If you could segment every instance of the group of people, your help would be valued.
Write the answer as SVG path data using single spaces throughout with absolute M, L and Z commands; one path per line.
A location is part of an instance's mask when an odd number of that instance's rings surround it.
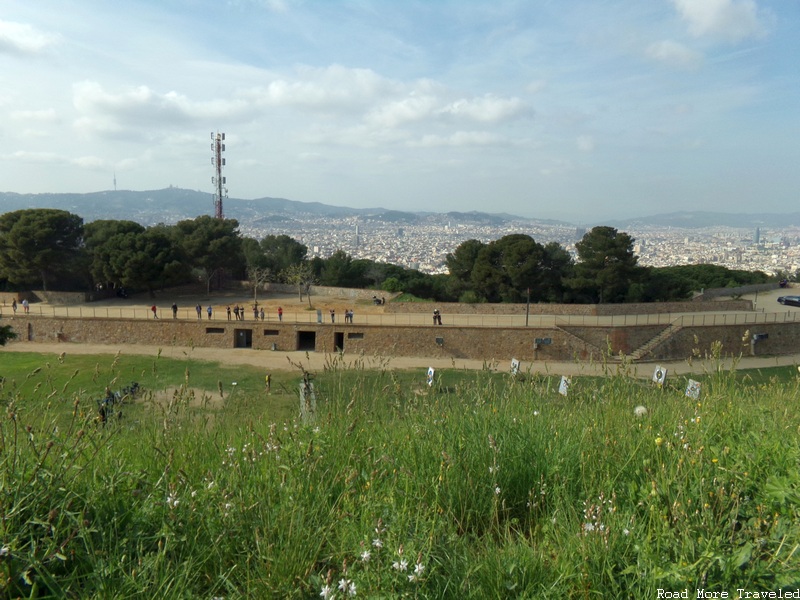
M 203 310 L 201 305 L 198 303 L 195 308 L 198 320 L 202 319 L 202 314 Z M 210 320 L 213 316 L 213 308 L 210 304 L 205 310 L 207 314 L 207 318 Z M 173 304 L 172 308 L 173 314 L 173 318 L 177 318 L 177 305 Z
M 27 299 L 23 299 L 21 303 L 23 310 L 24 315 L 29 313 L 29 303 Z M 12 310 L 15 315 L 17 311 L 18 305 L 16 299 L 12 299 Z
M 354 310 L 350 309 L 346 309 L 344 314 L 345 316 L 345 323 L 353 323 Z M 331 323 L 335 323 L 335 308 L 330 308 L 329 312 L 331 320 Z
M 237 321 L 245 321 L 245 307 L 236 304 L 232 310 L 230 306 L 226 307 L 227 320 L 231 321 L 233 315 Z M 257 304 L 253 306 L 254 319 L 264 321 L 266 316 L 264 307 L 259 307 Z M 173 319 L 178 319 L 178 307 L 177 303 L 173 303 L 171 307 Z M 203 310 L 202 306 L 198 303 L 195 308 L 198 320 L 202 319 Z M 214 309 L 210 304 L 205 310 L 208 319 L 212 320 Z M 154 319 L 159 319 L 158 312 L 158 308 L 155 304 L 150 307 Z M 283 313 L 283 309 L 279 306 L 277 310 L 278 320 L 282 322 Z M 29 312 L 28 300 L 23 300 L 22 303 L 25 313 Z M 12 304 L 12 308 L 15 314 L 17 310 L 17 304 L 15 299 Z

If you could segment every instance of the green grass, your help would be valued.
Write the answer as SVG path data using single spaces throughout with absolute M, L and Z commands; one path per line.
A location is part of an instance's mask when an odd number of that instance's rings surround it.
M 420 303 L 418 302 L 430 303 L 435 302 L 432 300 L 418 297 L 410 293 L 403 292 L 391 300 L 394 302 L 413 302 Z
M 340 585 L 366 598 L 656 598 L 658 590 L 756 591 L 793 590 L 800 580 L 800 424 L 797 408 L 800 382 L 796 368 L 758 373 L 712 371 L 703 375 L 700 401 L 684 396 L 685 380 L 675 378 L 663 391 L 618 370 L 600 378 L 574 377 L 569 397 L 559 396 L 557 376 L 441 370 L 429 389 L 423 372 L 394 372 L 388 362 L 368 371 L 358 359 L 347 365 L 335 356 L 313 377 L 317 409 L 300 420 L 298 394 L 301 372 L 274 374 L 272 396 L 263 393 L 263 373 L 256 369 L 151 357 L 51 357 L 4 354 L 2 397 L 6 408 L 0 431 L 0 489 L 3 509 L 0 581 L 5 597 L 158 598 L 319 598 L 326 585 L 341 599 Z M 97 424 L 92 401 L 105 387 L 137 379 L 148 391 L 175 389 L 169 401 L 131 402 L 123 419 Z M 225 385 L 222 403 L 192 401 L 190 390 L 215 390 Z M 647 416 L 635 418 L 637 404 L 647 407 Z

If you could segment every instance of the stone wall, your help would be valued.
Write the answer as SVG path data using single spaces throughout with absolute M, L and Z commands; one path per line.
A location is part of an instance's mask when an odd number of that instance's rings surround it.
M 94 299 L 91 294 L 84 292 L 74 292 L 52 291 L 36 290 L 32 292 L 38 301 L 54 305 L 67 306 L 81 305 Z
M 391 293 L 379 290 L 360 289 L 354 288 L 319 286 L 311 286 L 311 297 L 317 296 L 339 298 L 343 299 L 368 301 L 377 296 L 378 298 L 385 297 L 387 302 L 399 295 L 398 293 Z M 264 286 L 267 293 L 274 293 L 298 295 L 297 286 L 288 284 L 274 283 L 269 283 Z
M 3 319 L 18 335 L 21 342 L 62 342 L 107 344 L 123 346 L 128 343 L 160 346 L 169 345 L 263 350 L 332 352 L 343 347 L 345 352 L 382 355 L 509 360 L 513 358 L 542 361 L 600 360 L 609 349 L 612 356 L 630 353 L 657 335 L 664 326 L 582 327 L 547 327 L 531 328 L 519 327 L 399 326 L 332 324 L 314 324 L 177 320 L 58 318 L 19 315 Z M 751 354 L 762 355 L 794 354 L 800 347 L 800 322 L 782 324 L 685 327 L 654 349 L 646 360 L 685 360 L 698 348 L 701 354 L 710 350 L 714 342 L 721 342 L 723 355 Z M 750 345 L 753 334 L 767 334 L 767 338 Z

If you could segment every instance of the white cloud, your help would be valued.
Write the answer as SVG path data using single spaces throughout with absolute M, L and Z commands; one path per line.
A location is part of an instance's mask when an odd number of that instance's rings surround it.
M 358 108 L 370 104 L 374 99 L 397 89 L 398 85 L 378 75 L 370 69 L 354 68 L 347 68 L 340 65 L 333 65 L 326 68 L 318 68 L 304 67 L 298 70 L 295 80 L 280 79 L 272 81 L 265 87 L 250 92 L 258 102 L 268 105 L 337 110 Z
M 146 86 L 140 86 L 115 93 L 106 91 L 98 82 L 85 81 L 73 85 L 73 105 L 80 114 L 76 121 L 76 125 L 79 129 L 110 133 L 156 126 L 167 128 L 183 127 L 187 124 L 214 121 L 248 112 L 248 106 L 243 100 L 196 102 L 177 92 L 158 93 Z
M 767 30 L 767 24 L 771 19 L 771 14 L 764 11 L 760 11 L 755 0 L 672 0 L 678 13 L 688 24 L 690 33 L 697 37 L 709 36 L 722 38 L 734 42 L 753 37 L 763 36 Z
M 85 156 L 81 157 L 77 157 L 70 160 L 70 163 L 76 166 L 89 169 L 108 168 L 109 164 L 107 160 L 94 156 Z
M 278 13 L 284 13 L 288 12 L 289 8 L 287 2 L 283 0 L 265 0 L 265 4 L 267 8 L 271 11 Z
M 366 117 L 366 121 L 372 125 L 384 127 L 396 127 L 404 123 L 419 121 L 430 117 L 438 108 L 438 100 L 431 96 L 419 96 L 413 95 L 407 98 L 387 103 L 370 112 Z
M 11 155 L 14 159 L 29 163 L 60 165 L 69 165 L 81 168 L 88 168 L 93 169 L 109 167 L 109 162 L 105 159 L 94 156 L 68 157 L 51 152 L 16 151 Z
M 663 40 L 652 44 L 646 49 L 646 54 L 649 58 L 673 67 L 682 68 L 695 68 L 702 63 L 703 55 L 677 42 L 670 40 Z
M 493 95 L 486 95 L 479 98 L 458 100 L 441 109 L 441 113 L 458 117 L 464 117 L 481 122 L 498 122 L 523 117 L 529 117 L 533 115 L 533 111 L 528 105 L 518 98 L 500 98 Z
M 50 152 L 16 151 L 10 155 L 13 159 L 31 163 L 49 163 L 64 162 L 57 154 Z
M 41 32 L 26 24 L 9 21 L 0 20 L 0 53 L 25 54 L 37 54 L 41 52 L 51 45 L 55 44 L 60 39 L 58 35 L 53 35 Z
M 502 137 L 488 132 L 474 131 L 458 131 L 448 136 L 430 135 L 423 136 L 419 141 L 410 143 L 409 146 L 430 148 L 437 147 L 458 147 L 479 146 L 502 145 L 508 145 L 508 141 Z
M 51 109 L 35 110 L 22 110 L 12 111 L 10 115 L 12 119 L 23 121 L 33 121 L 47 123 L 51 123 L 57 121 L 58 119 L 55 109 L 49 108 Z

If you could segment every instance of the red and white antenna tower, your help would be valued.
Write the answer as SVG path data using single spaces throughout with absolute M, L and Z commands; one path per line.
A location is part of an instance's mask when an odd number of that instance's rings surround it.
M 214 208 L 215 218 L 220 219 L 224 219 L 223 204 L 223 198 L 227 198 L 226 178 L 222 175 L 223 167 L 226 162 L 222 155 L 225 150 L 225 133 L 218 133 L 211 132 L 211 136 L 212 142 L 211 146 L 213 153 L 211 161 L 215 168 L 215 176 L 212 177 L 212 182 L 215 186 L 214 199 Z

